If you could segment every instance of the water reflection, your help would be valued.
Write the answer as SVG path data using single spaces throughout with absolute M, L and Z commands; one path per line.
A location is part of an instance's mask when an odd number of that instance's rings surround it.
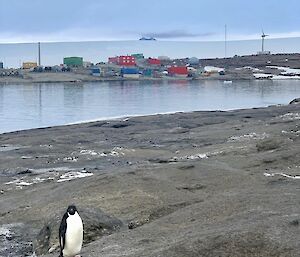
M 109 82 L 74 84 L 42 84 L 20 85 L 0 85 L 0 132 L 4 132 L 32 128 L 66 124 L 75 122 L 121 116 L 138 115 L 182 111 L 207 110 L 224 110 L 265 106 L 273 104 L 285 104 L 300 95 L 299 81 L 238 81 L 229 85 L 219 81 L 180 81 L 140 81 Z

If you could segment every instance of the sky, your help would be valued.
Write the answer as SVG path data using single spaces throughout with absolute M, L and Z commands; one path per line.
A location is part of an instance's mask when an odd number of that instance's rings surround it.
M 135 40 L 143 36 L 154 37 L 159 40 L 174 41 L 213 41 L 224 40 L 225 23 L 227 26 L 228 40 L 258 39 L 263 31 L 272 38 L 295 37 L 300 36 L 300 0 L 294 0 L 191 0 L 187 1 L 179 0 L 83 0 L 0 0 L 0 43 L 43 42 L 52 42 L 85 41 Z

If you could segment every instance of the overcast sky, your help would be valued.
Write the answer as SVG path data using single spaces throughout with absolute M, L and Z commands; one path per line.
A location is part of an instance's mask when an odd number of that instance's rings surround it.
M 227 23 L 229 40 L 244 39 L 253 39 L 259 37 L 262 29 L 273 38 L 280 37 L 289 37 L 300 36 L 300 0 L 294 0 L 192 0 L 186 1 L 178 0 L 68 0 L 0 0 L 0 43 L 13 42 L 58 41 L 120 40 L 135 40 L 142 36 L 153 36 L 160 40 L 200 40 L 204 41 L 217 40 L 224 40 L 224 27 Z

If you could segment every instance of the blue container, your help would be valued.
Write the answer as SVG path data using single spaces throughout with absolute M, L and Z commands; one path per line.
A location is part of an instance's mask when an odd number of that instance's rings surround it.
M 138 69 L 134 68 L 122 68 L 121 70 L 121 74 L 139 74 L 139 73 Z
M 94 76 L 100 76 L 101 73 L 101 69 L 98 67 L 92 67 L 91 70 L 91 74 Z

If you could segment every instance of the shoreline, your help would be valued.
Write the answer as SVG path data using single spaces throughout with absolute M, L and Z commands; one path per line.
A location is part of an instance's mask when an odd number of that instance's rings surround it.
M 93 236 L 89 242 L 84 244 L 82 254 L 89 257 L 123 255 L 128 257 L 155 256 L 177 257 L 210 256 L 268 256 L 271 252 L 274 256 L 297 257 L 300 249 L 298 234 L 300 217 L 298 203 L 298 187 L 300 134 L 299 130 L 300 104 L 285 105 L 227 111 L 200 111 L 185 113 L 131 117 L 127 119 L 106 120 L 80 124 L 22 131 L 14 133 L 1 134 L 0 159 L 0 230 L 8 232 L 8 239 L 0 236 L 0 253 L 6 257 L 32 255 L 32 241 L 35 249 L 39 245 L 39 255 L 53 249 L 56 241 L 52 235 L 37 243 L 35 239 L 45 223 L 65 209 L 68 204 L 75 203 L 82 215 L 87 208 L 98 209 L 121 220 L 126 225 L 119 231 L 114 231 L 109 235 Z M 6 245 L 13 245 L 14 253 L 5 252 Z M 53 236 L 57 234 L 56 228 L 49 223 Z M 54 249 L 54 253 L 44 255 L 48 257 L 58 256 Z M 90 229 L 90 220 L 84 220 Z
M 132 118 L 138 118 L 153 117 L 159 115 L 168 115 L 185 114 L 189 114 L 197 112 L 197 113 L 206 112 L 229 112 L 255 109 L 272 107 L 273 106 L 284 106 L 287 104 L 275 104 L 271 105 L 263 106 L 258 106 L 247 108 L 225 109 L 227 110 L 203 110 L 185 111 L 163 112 L 163 113 L 141 114 L 126 115 L 122 116 L 108 117 L 99 118 L 88 120 L 77 121 L 65 124 L 56 125 L 52 125 L 43 127 L 30 128 L 4 132 L 0 132 L 0 136 L 3 135 L 13 133 L 18 133 L 26 131 L 37 130 L 56 128 L 68 126 L 79 125 L 90 124 L 104 121 L 110 123 L 108 122 L 115 121 L 124 121 L 128 120 Z
M 78 76 L 73 76 L 77 79 L 67 79 L 62 78 L 62 79 L 55 78 L 50 80 L 45 78 L 46 79 L 32 79 L 30 80 L 16 77 L 16 78 L 11 77 L 9 78 L 0 78 L 0 85 L 13 84 L 27 84 L 50 83 L 75 83 L 73 84 L 80 83 L 103 82 L 125 82 L 129 81 L 146 82 L 157 82 L 157 81 L 161 82 L 184 81 L 229 81 L 227 80 L 234 81 L 243 80 L 247 81 L 251 81 L 256 80 L 255 78 L 235 77 L 228 76 L 212 77 L 190 78 L 172 77 L 154 78 L 150 78 L 142 77 L 138 79 L 122 78 L 97 78 L 93 77 L 89 78 Z M 48 74 L 44 74 L 46 78 Z

